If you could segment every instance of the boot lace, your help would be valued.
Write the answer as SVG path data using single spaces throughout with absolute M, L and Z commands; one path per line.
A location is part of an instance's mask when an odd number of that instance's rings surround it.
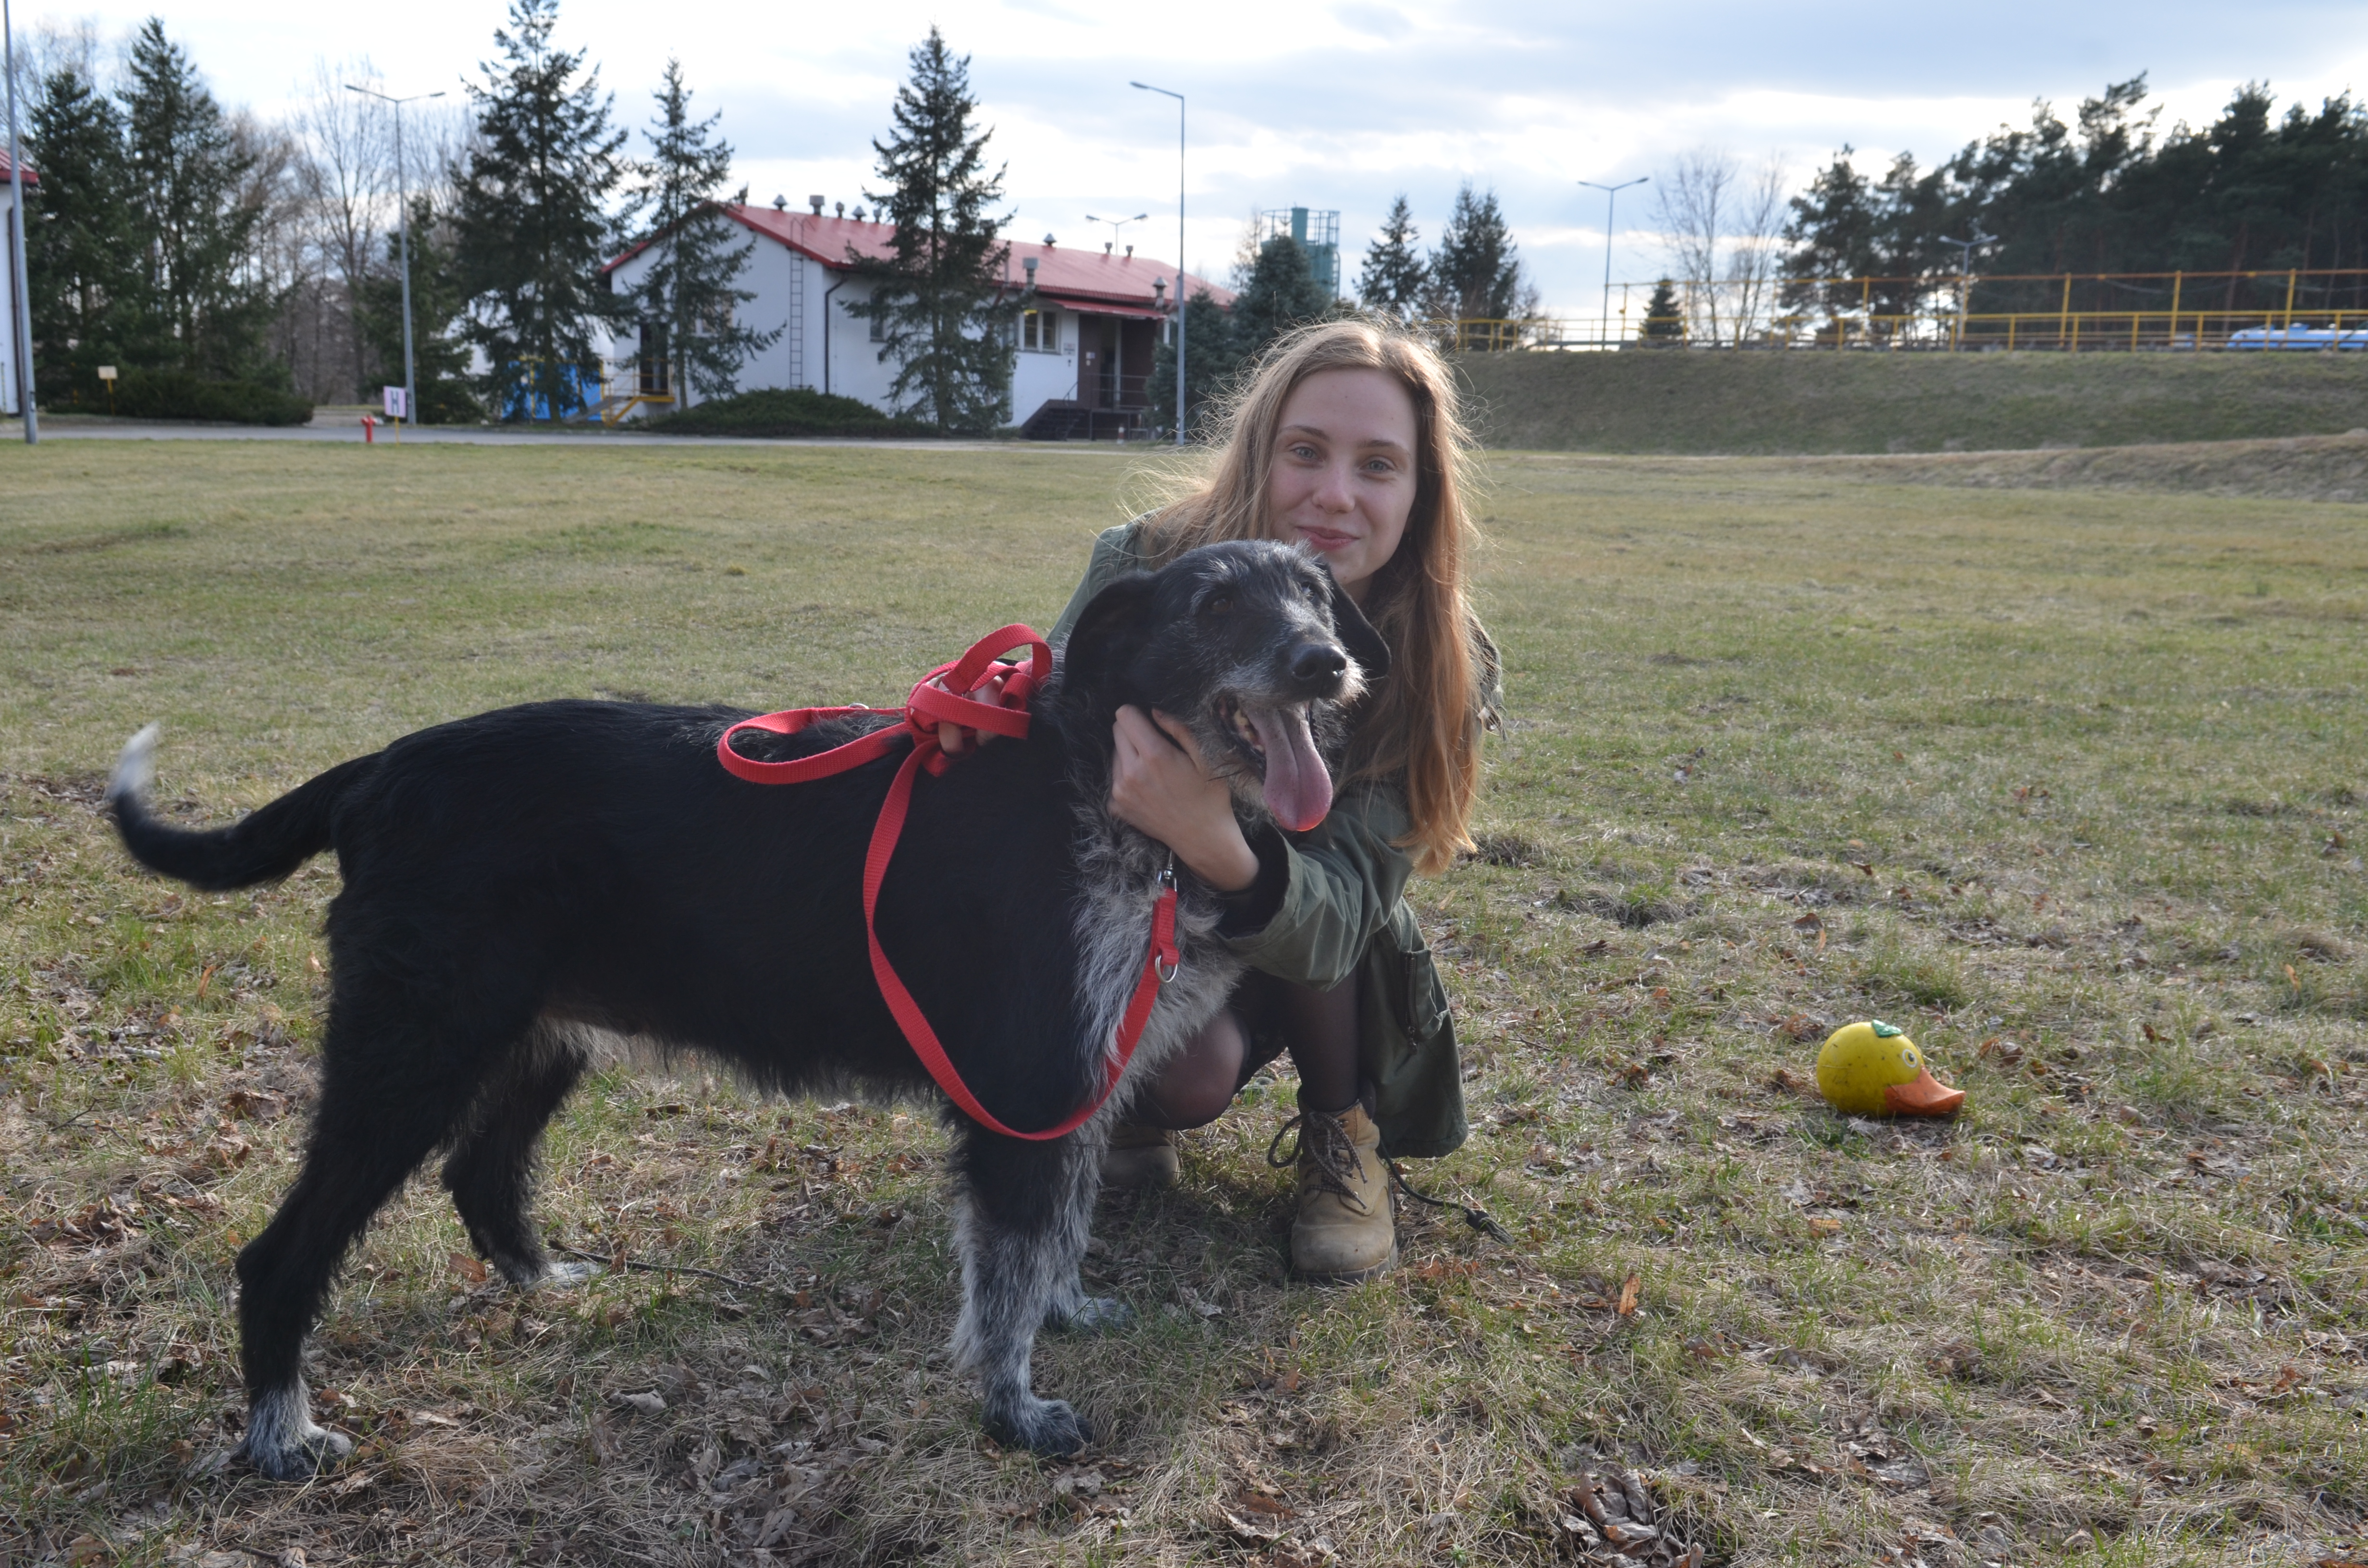
M 1347 1184 L 1364 1178 L 1361 1159 L 1340 1116 L 1304 1109 L 1283 1124 L 1270 1142 L 1267 1156 L 1270 1167 L 1281 1168 L 1303 1164 L 1312 1169 L 1319 1189 L 1331 1193 L 1360 1213 L 1369 1212 L 1369 1205 Z M 1281 1152 L 1285 1137 L 1295 1139 L 1288 1155 Z

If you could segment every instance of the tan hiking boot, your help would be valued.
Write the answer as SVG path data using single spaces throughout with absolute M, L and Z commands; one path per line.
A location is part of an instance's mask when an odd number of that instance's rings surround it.
M 1112 1127 L 1101 1168 L 1101 1181 L 1104 1187 L 1119 1189 L 1143 1189 L 1170 1187 L 1178 1181 L 1181 1166 L 1172 1133 L 1163 1129 L 1123 1121 Z
M 1358 1280 L 1384 1271 L 1397 1262 L 1394 1212 L 1387 1170 L 1380 1155 L 1378 1128 L 1360 1104 L 1337 1114 L 1304 1109 L 1279 1131 L 1268 1153 L 1270 1165 L 1297 1165 L 1297 1213 L 1292 1231 L 1292 1256 L 1294 1271 L 1308 1278 Z M 1297 1132 L 1296 1156 L 1287 1159 L 1279 1154 L 1283 1138 Z

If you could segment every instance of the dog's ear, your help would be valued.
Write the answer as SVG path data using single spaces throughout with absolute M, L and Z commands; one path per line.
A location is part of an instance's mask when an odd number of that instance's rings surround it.
M 1081 685 L 1092 685 L 1109 678 L 1124 666 L 1140 649 L 1147 632 L 1148 612 L 1153 591 L 1153 578 L 1147 574 L 1121 579 L 1100 591 L 1087 603 L 1070 632 L 1063 653 L 1065 678 Z
M 1369 687 L 1387 675 L 1392 656 L 1384 640 L 1334 577 L 1327 563 L 1319 562 L 1326 578 L 1329 598 L 1329 609 L 1335 631 L 1342 644 L 1360 668 Z

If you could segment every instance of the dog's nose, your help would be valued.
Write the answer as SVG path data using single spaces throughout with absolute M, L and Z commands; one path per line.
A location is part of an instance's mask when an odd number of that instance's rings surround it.
M 1346 653 L 1336 644 L 1304 643 L 1293 652 L 1290 671 L 1295 682 L 1306 687 L 1328 687 L 1344 676 L 1348 662 Z

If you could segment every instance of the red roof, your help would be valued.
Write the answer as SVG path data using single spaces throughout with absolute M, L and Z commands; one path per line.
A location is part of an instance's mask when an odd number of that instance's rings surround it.
M 0 184 L 5 184 L 10 177 L 11 163 L 4 140 L 0 140 Z M 37 173 L 29 164 L 22 169 L 22 184 L 38 186 L 39 180 Z
M 1077 309 L 1148 316 L 1155 314 L 1153 280 L 1167 280 L 1166 299 L 1173 301 L 1177 267 L 1156 258 L 1030 244 L 1010 244 L 1004 271 L 1015 290 L 1027 286 L 1026 260 L 1038 261 L 1035 283 L 1040 294 Z M 882 222 L 825 216 L 750 204 L 726 204 L 723 212 L 757 233 L 836 269 L 847 269 L 849 251 L 870 259 L 887 259 L 892 254 L 892 227 Z M 1204 290 L 1220 304 L 1230 304 L 1235 295 L 1229 290 L 1188 274 L 1188 287 L 1195 294 Z M 645 239 L 609 263 L 603 271 L 614 269 L 651 243 Z

